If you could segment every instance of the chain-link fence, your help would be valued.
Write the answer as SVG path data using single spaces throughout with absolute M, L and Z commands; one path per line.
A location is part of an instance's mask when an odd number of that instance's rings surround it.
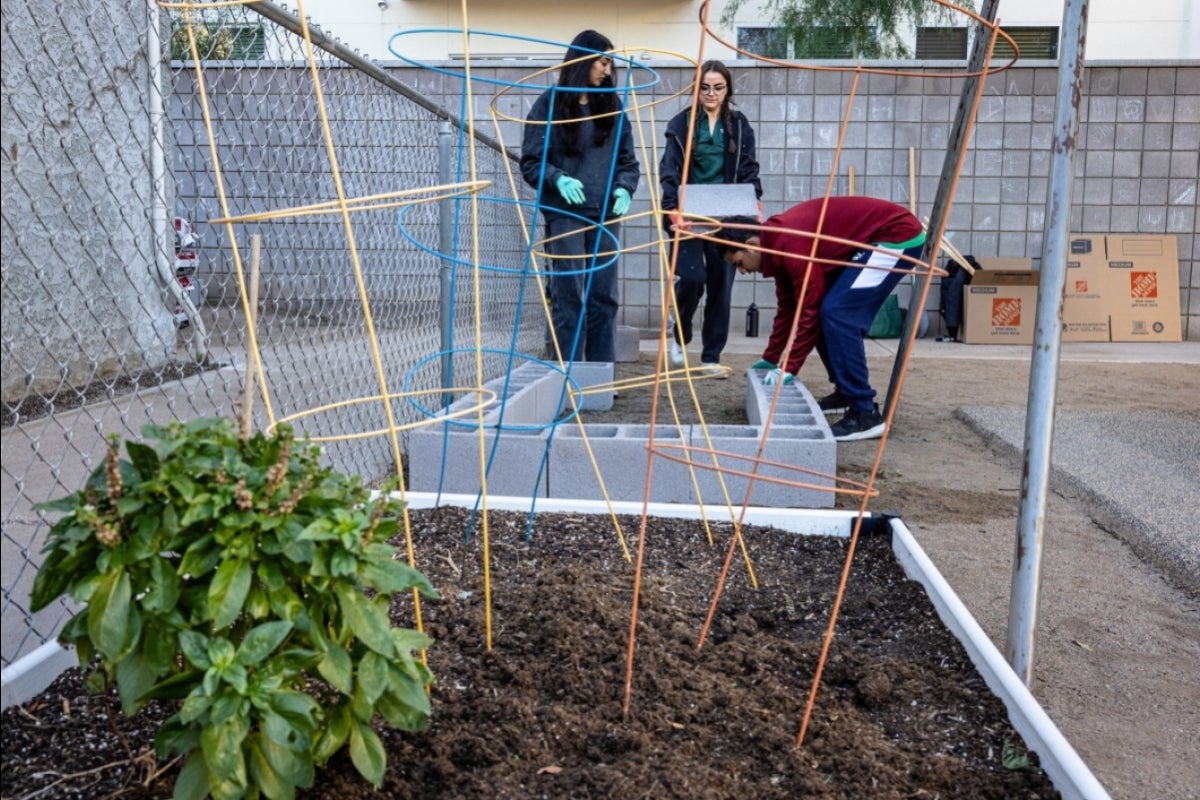
M 48 523 L 33 505 L 74 491 L 105 456 L 105 436 L 136 437 L 144 423 L 238 413 L 251 340 L 239 277 L 258 267 L 256 337 L 266 377 L 266 400 L 255 401 L 258 425 L 325 406 L 376 397 L 382 393 L 355 269 L 357 259 L 389 393 L 474 384 L 473 347 L 540 355 L 545 324 L 536 284 L 521 276 L 528 246 L 520 214 L 507 202 L 436 201 L 428 187 L 470 180 L 462 153 L 474 148 L 475 180 L 490 197 L 510 195 L 508 156 L 487 140 L 465 140 L 445 112 L 313 29 L 315 69 L 310 69 L 299 21 L 269 3 L 190 12 L 191 36 L 181 11 L 162 12 L 154 3 L 68 2 L 51 5 L 5 4 L 3 27 L 3 666 L 54 638 L 69 613 L 63 605 L 32 614 L 27 600 Z M 380 401 L 349 402 L 297 421 L 298 431 L 333 437 L 386 429 L 385 409 Z M 396 473 L 389 441 L 380 436 L 324 445 L 331 464 L 373 482 Z M 331 141 L 343 198 L 363 206 L 343 220 L 327 142 Z M 399 399 L 392 406 L 401 425 L 421 419 L 421 411 Z M 471 274 L 472 247 L 485 241 L 487 269 Z M 486 356 L 485 379 L 500 374 L 504 356 Z M 447 338 L 457 351 L 451 376 L 442 373 Z M 260 237 L 260 257 L 252 259 L 251 237 Z M 415 204 L 360 199 L 398 196 Z M 294 212 L 321 202 L 335 207 Z M 438 256 L 451 248 L 458 263 Z

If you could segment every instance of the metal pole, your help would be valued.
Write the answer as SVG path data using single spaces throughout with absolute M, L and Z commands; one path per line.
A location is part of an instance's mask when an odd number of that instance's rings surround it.
M 950 195 L 959 167 L 961 151 L 966 147 L 970 130 L 970 116 L 981 75 L 964 79 L 955 120 L 950 131 L 944 162 L 928 223 L 929 236 L 922 256 L 927 261 L 937 245 L 951 199 Z M 883 409 L 885 417 L 894 404 L 901 374 L 908 355 L 913 330 L 918 326 L 925 309 L 912 307 L 925 297 L 929 277 L 926 273 L 913 274 L 909 306 L 904 322 Z M 977 23 L 972 51 L 968 66 L 968 73 L 982 73 L 987 66 L 991 29 L 982 23 Z M 984 0 L 979 16 L 989 22 L 995 22 L 998 0 Z
M 439 272 L 439 321 L 442 355 L 441 360 L 443 399 L 445 406 L 450 405 L 453 399 L 449 390 L 453 385 L 453 361 L 451 351 L 453 347 L 453 261 L 455 241 L 454 228 L 454 207 L 452 198 L 445 198 L 439 202 L 439 252 L 443 254 Z M 453 130 L 450 122 L 444 120 L 439 126 L 438 138 L 439 154 L 439 182 L 443 185 L 451 183 L 451 150 L 453 139 Z
M 1045 220 L 1024 443 L 1021 493 L 1010 602 L 1006 656 L 1018 676 L 1028 685 L 1031 681 L 1046 509 L 1061 338 L 1063 296 L 1066 277 L 1074 161 L 1079 124 L 1079 109 L 1082 93 L 1088 0 L 1066 0 L 1060 42 L 1054 137 L 1050 169 L 1049 191 Z

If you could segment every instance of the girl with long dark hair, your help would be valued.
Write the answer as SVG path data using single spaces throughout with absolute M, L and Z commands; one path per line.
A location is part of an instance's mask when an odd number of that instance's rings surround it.
M 611 41 L 592 29 L 578 33 L 567 50 L 557 84 L 546 90 L 535 102 L 526 119 L 520 164 L 524 180 L 537 191 L 546 231 L 545 250 L 554 273 L 550 281 L 551 317 L 557 343 L 563 361 L 615 361 L 615 320 L 618 307 L 617 262 L 619 218 L 625 215 L 641 176 L 629 126 L 612 74 Z

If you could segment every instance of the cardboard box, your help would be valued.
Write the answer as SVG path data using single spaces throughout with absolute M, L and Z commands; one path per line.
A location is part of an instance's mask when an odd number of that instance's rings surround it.
M 1110 342 L 1110 303 L 1107 291 L 1108 266 L 1106 258 L 1106 237 L 1101 234 L 1072 234 L 1069 239 L 1064 292 L 1062 341 L 1093 342 Z
M 977 255 L 976 260 L 983 269 L 989 271 L 1007 272 L 1014 271 L 1027 271 L 1032 270 L 1032 259 L 1028 258 L 1000 257 L 978 257 Z
M 963 287 L 963 323 L 959 333 L 963 342 L 970 344 L 1032 344 L 1035 325 L 1039 273 L 1031 270 L 998 271 L 994 270 L 978 270 L 969 284 Z
M 1106 239 L 1108 273 L 1104 287 L 1109 299 L 1111 336 L 1112 341 L 1126 342 L 1139 341 L 1173 342 L 1182 341 L 1178 248 L 1177 238 L 1173 235 L 1108 235 Z

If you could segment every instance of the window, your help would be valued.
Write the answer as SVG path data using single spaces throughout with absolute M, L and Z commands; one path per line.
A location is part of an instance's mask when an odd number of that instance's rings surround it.
M 922 27 L 917 29 L 916 50 L 916 58 L 922 60 L 965 60 L 967 55 L 968 31 L 967 27 Z
M 851 59 L 856 57 L 852 42 L 851 28 L 826 26 L 803 29 L 797 32 L 794 44 L 794 57 L 798 59 Z
M 258 23 L 227 20 L 216 18 L 197 22 L 194 17 L 192 25 L 200 60 L 259 60 L 265 57 L 266 44 L 264 26 Z M 188 60 L 192 58 L 187 28 L 182 18 L 174 18 L 170 43 L 172 60 Z
M 773 59 L 789 59 L 788 44 L 784 29 L 776 27 L 737 28 L 737 45 L 740 50 Z M 743 53 L 739 53 L 739 58 L 749 58 Z
M 746 52 L 775 59 L 851 59 L 857 57 L 852 42 L 852 32 L 849 27 L 829 27 L 809 28 L 798 32 L 792 40 L 788 40 L 785 29 L 781 27 L 743 27 L 737 29 L 737 46 Z M 742 53 L 739 58 L 747 58 Z
M 1056 59 L 1059 35 L 1059 27 L 1003 27 L 1004 32 L 1011 36 L 1018 46 L 1020 59 Z M 1014 54 L 1012 46 L 1004 38 L 998 38 L 993 55 L 993 60 L 1011 60 Z

